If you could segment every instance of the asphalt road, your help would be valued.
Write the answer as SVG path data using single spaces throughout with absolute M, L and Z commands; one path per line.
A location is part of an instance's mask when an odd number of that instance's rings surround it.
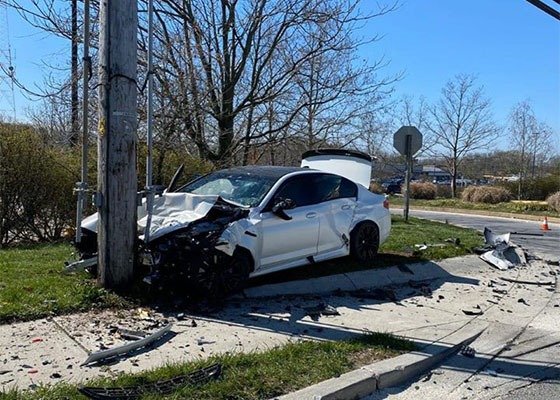
M 505 359 L 513 359 L 523 362 L 541 364 L 542 368 L 530 380 L 518 379 L 502 379 L 484 375 L 484 370 L 469 378 L 469 381 L 484 381 L 479 390 L 459 398 L 510 400 L 537 399 L 547 400 L 560 399 L 560 371 L 557 367 L 560 356 L 558 352 L 560 317 L 558 302 L 560 296 L 557 286 L 551 294 L 549 303 L 535 315 L 535 319 L 523 329 L 523 333 L 510 345 L 514 354 L 522 354 L 511 358 L 505 357 Z M 560 260 L 560 224 L 549 224 L 551 231 L 541 232 L 539 222 L 507 218 L 417 210 L 411 210 L 411 216 L 449 223 L 482 231 L 487 227 L 497 234 L 512 233 L 511 240 L 528 251 L 549 260 Z M 415 397 L 415 389 L 406 389 L 394 397 L 406 399 Z M 373 399 L 393 397 L 390 393 L 385 393 Z M 495 362 L 488 364 L 488 370 L 494 367 L 500 363 Z M 395 209 L 392 213 L 402 213 L 402 210 Z M 505 332 L 509 329 L 504 327 Z
M 487 227 L 497 234 L 512 233 L 511 240 L 515 243 L 544 258 L 558 260 L 560 257 L 560 224 L 553 224 L 549 223 L 550 231 L 544 231 L 540 230 L 541 222 L 499 217 L 463 214 L 418 210 L 410 210 L 411 216 L 449 223 L 454 225 L 476 229 L 482 231 Z M 396 214 L 402 214 L 402 209 L 393 209 L 392 212 Z

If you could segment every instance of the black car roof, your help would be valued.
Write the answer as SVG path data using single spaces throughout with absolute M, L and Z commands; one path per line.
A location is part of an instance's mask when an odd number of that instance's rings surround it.
M 246 175 L 260 176 L 273 178 L 278 179 L 285 175 L 295 172 L 302 171 L 306 171 L 310 169 L 297 167 L 275 166 L 258 166 L 252 165 L 250 166 L 245 166 L 235 167 L 227 169 L 216 171 L 218 173 Z

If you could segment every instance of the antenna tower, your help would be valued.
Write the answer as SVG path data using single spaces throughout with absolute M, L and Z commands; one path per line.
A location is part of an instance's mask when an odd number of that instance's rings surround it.
M 13 78 L 15 71 L 12 62 L 11 49 L 9 35 L 9 28 L 8 21 L 7 6 L 4 2 L 0 1 L 0 118 L 11 119 L 16 120 L 16 113 Z

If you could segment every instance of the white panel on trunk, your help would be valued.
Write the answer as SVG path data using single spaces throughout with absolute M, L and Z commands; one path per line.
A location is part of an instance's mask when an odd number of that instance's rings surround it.
M 306 167 L 326 172 L 337 174 L 363 186 L 369 188 L 371 178 L 372 160 L 370 156 L 364 153 L 349 150 L 337 149 L 326 149 L 322 150 L 312 150 L 305 152 L 302 156 L 301 167 Z

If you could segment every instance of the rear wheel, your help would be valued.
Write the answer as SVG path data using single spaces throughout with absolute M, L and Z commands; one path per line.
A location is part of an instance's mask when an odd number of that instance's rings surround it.
M 367 221 L 358 225 L 353 231 L 351 237 L 351 255 L 358 261 L 364 263 L 369 263 L 373 262 L 377 254 L 379 247 L 379 230 L 376 224 L 372 222 Z

